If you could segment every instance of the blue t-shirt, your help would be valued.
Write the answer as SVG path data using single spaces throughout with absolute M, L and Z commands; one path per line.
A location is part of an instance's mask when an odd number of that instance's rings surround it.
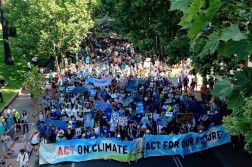
M 90 63 L 90 57 L 88 55 L 86 58 L 86 63 Z

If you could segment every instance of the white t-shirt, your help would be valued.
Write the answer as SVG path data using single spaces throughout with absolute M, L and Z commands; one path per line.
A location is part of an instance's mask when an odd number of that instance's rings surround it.
M 28 157 L 29 157 L 27 153 L 26 152 L 23 154 L 19 153 L 17 159 L 18 163 L 19 161 L 19 165 L 20 167 L 24 166 L 28 166 Z
M 38 144 L 39 142 L 38 137 L 39 133 L 34 134 L 32 135 L 31 144 Z

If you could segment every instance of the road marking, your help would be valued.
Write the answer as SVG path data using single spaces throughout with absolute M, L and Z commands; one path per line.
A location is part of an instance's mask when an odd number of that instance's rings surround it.
M 75 163 L 72 163 L 71 167 L 75 167 Z
M 173 155 L 172 157 L 177 167 L 180 167 L 177 161 L 174 157 Z
M 18 99 L 32 99 L 29 97 L 26 98 L 22 97 L 24 98 L 21 97 L 19 98 L 15 98 Z
M 180 167 L 184 167 L 183 166 L 179 158 L 177 157 L 179 156 L 175 156 L 175 157 L 180 165 Z

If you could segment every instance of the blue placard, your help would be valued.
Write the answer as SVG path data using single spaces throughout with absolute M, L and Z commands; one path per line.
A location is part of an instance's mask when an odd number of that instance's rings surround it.
M 105 103 L 98 100 L 96 100 L 96 102 L 94 106 L 95 109 L 98 109 L 104 111 L 109 108 L 112 108 L 111 104 Z
M 93 83 L 93 77 L 89 77 L 87 81 L 90 83 Z
M 66 121 L 62 120 L 58 120 L 46 119 L 45 123 L 47 127 L 48 126 L 52 126 L 62 129 L 66 130 L 67 129 L 67 125 Z
M 92 120 L 93 118 L 93 113 L 91 112 L 84 112 L 84 117 L 83 115 L 84 121 L 84 127 L 86 128 L 90 127 L 88 128 L 92 128 L 93 124 Z
M 132 96 L 134 95 L 130 96 L 122 100 L 122 102 L 123 106 L 127 106 L 128 105 L 132 102 L 134 101 L 134 96 Z
M 128 80 L 127 84 L 126 85 L 126 91 L 131 92 L 136 90 L 137 84 L 137 80 Z
M 103 86 L 107 86 L 111 85 L 111 78 L 109 77 L 104 78 L 100 79 L 94 78 L 93 79 L 94 86 L 100 87 Z
M 144 109 L 143 102 L 142 101 L 138 101 L 137 103 L 136 101 L 136 114 L 143 114 L 144 113 Z

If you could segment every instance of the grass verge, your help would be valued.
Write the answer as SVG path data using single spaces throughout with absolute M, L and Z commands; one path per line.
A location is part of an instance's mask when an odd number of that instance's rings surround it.
M 3 95 L 4 103 L 0 103 L 0 109 L 4 107 L 13 96 L 21 87 L 24 80 L 25 79 L 23 75 L 26 72 L 27 68 L 27 61 L 29 61 L 25 58 L 22 58 L 20 54 L 16 49 L 16 48 L 13 47 L 16 40 L 16 38 L 14 38 L 10 37 L 9 42 L 10 42 L 11 54 L 15 64 L 13 65 L 6 65 L 4 61 L 4 51 L 2 33 L 2 27 L 0 24 L 0 34 L 1 32 L 0 39 L 0 76 L 3 76 L 6 82 L 8 82 L 8 85 L 3 87 Z

